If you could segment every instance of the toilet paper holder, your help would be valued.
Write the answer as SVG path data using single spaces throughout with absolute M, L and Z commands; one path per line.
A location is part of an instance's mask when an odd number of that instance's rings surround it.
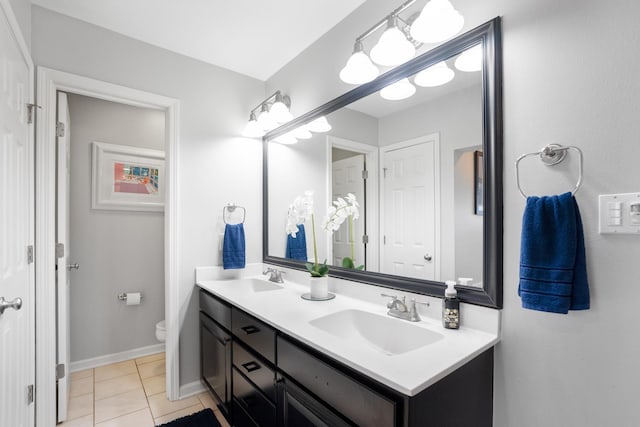
M 127 301 L 127 293 L 122 292 L 117 294 L 117 298 L 122 301 Z M 143 298 L 143 296 L 141 292 L 140 294 L 140 300 L 144 299 Z

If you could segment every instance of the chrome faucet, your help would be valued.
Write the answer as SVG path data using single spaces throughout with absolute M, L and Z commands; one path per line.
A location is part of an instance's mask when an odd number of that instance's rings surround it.
M 418 302 L 412 297 L 407 307 L 405 296 L 402 296 L 400 300 L 396 295 L 382 294 L 381 296 L 393 299 L 387 304 L 388 312 L 386 313 L 390 316 L 413 322 L 416 322 L 421 320 L 416 308 L 416 304 L 422 304 L 426 306 L 430 306 L 429 302 Z
M 286 272 L 279 270 L 275 268 L 266 268 L 263 272 L 264 275 L 269 274 L 269 281 L 277 283 L 284 283 L 284 281 L 282 277 L 282 274 L 286 274 Z

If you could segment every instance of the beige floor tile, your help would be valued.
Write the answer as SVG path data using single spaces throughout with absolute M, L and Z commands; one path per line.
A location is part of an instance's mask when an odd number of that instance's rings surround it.
M 201 405 L 200 400 L 195 396 L 176 401 L 169 401 L 166 397 L 164 393 L 148 397 L 149 406 L 154 417 L 156 418 L 196 405 Z
M 166 390 L 166 375 L 161 375 L 159 376 L 155 376 L 142 379 L 144 389 L 147 396 L 151 396 L 160 393 L 164 393 Z
M 157 361 L 146 363 L 138 366 L 138 371 L 142 379 L 148 378 L 154 376 L 165 375 L 165 360 L 157 360 Z
M 142 383 L 137 373 L 126 375 L 113 378 L 95 383 L 95 401 L 126 392 L 142 388 Z
M 95 401 L 95 422 L 98 423 L 137 411 L 147 407 L 147 401 L 143 390 L 140 386 L 140 388 L 103 399 Z
M 215 411 L 219 410 L 218 409 L 216 400 L 208 393 L 210 392 L 205 392 L 198 395 L 197 396 L 202 404 L 205 408 L 209 408 Z
M 165 352 L 160 352 L 162 353 L 158 353 L 150 355 L 135 359 L 136 364 L 139 365 L 143 364 L 160 360 L 165 360 Z
M 220 411 L 216 410 L 215 409 L 214 413 L 221 426 L 222 427 L 231 427 L 230 425 Z
M 144 409 L 122 416 L 97 424 L 96 427 L 154 427 L 155 425 L 154 421 L 148 408 L 144 408 Z
M 195 413 L 204 409 L 200 403 L 196 403 L 198 404 L 173 412 L 166 415 L 155 418 L 156 425 L 159 425 L 167 423 L 179 418 Z
M 93 392 L 93 376 L 90 376 L 77 379 L 71 378 L 69 394 L 70 397 L 74 397 Z
M 82 417 L 67 421 L 64 422 L 58 425 L 58 427 L 94 427 L 93 419 L 93 415 L 87 415 Z
M 91 393 L 69 398 L 68 407 L 67 419 L 70 420 L 93 414 L 94 404 L 93 394 Z
M 76 380 L 74 379 L 79 379 L 93 376 L 93 369 L 87 369 L 85 370 L 78 371 L 72 372 L 70 373 L 70 377 L 71 381 Z
M 105 380 L 121 376 L 130 374 L 137 373 L 136 365 L 134 360 L 129 360 L 121 362 L 96 368 L 95 369 L 94 378 L 96 382 Z

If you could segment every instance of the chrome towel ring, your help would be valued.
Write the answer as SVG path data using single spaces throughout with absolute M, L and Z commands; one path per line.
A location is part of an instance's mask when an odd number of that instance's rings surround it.
M 549 144 L 537 152 L 534 152 L 521 155 L 515 162 L 516 183 L 520 193 L 525 199 L 528 197 L 523 190 L 520 184 L 519 164 L 521 160 L 527 157 L 538 155 L 543 163 L 548 166 L 552 166 L 560 163 L 566 158 L 567 151 L 574 150 L 579 154 L 578 179 L 575 187 L 571 193 L 575 195 L 582 183 L 583 175 L 583 155 L 581 150 L 575 146 L 562 146 L 558 144 Z
M 234 212 L 237 208 L 242 210 L 242 220 L 239 222 L 244 224 L 246 215 L 246 210 L 244 207 L 235 205 L 234 203 L 228 203 L 227 205 L 223 207 L 223 220 L 225 224 L 230 224 L 227 220 L 227 216 Z

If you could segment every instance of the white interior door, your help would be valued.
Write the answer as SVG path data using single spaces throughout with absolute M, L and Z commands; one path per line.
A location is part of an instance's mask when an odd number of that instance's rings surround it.
M 32 127 L 28 122 L 28 107 L 32 94 L 32 71 L 30 59 L 24 56 L 9 21 L 13 16 L 0 5 L 0 93 L 0 298 L 0 398 L 0 426 L 25 427 L 34 425 L 34 406 L 32 400 L 35 368 L 34 277 L 34 266 L 29 257 L 29 246 L 33 245 L 34 223 L 33 203 L 34 197 L 33 165 L 34 159 Z
M 69 190 L 70 184 L 70 128 L 69 111 L 66 94 L 58 91 L 57 110 L 57 143 L 56 150 L 57 166 L 56 173 L 57 177 L 56 200 L 56 239 L 57 243 L 56 266 L 57 342 L 57 364 L 64 367 L 57 372 L 57 422 L 66 421 L 69 393 L 69 378 L 68 371 L 70 360 L 70 289 L 71 267 L 69 262 L 70 246 Z
M 381 272 L 391 274 L 435 281 L 436 217 L 435 141 L 427 140 L 409 145 L 401 144 L 397 147 L 386 147 L 382 153 L 382 221 Z
M 357 200 L 361 206 L 359 210 L 360 218 L 354 221 L 354 228 L 353 232 L 355 264 L 357 266 L 365 264 L 365 246 L 363 243 L 363 236 L 365 232 L 365 181 L 363 177 L 363 170 L 365 170 L 365 157 L 362 153 L 345 159 L 332 162 L 332 189 L 333 201 L 338 197 L 344 197 L 349 193 L 355 194 Z M 349 226 L 347 220 L 341 227 L 333 233 L 333 265 L 341 266 L 343 257 L 352 257 L 349 236 Z

